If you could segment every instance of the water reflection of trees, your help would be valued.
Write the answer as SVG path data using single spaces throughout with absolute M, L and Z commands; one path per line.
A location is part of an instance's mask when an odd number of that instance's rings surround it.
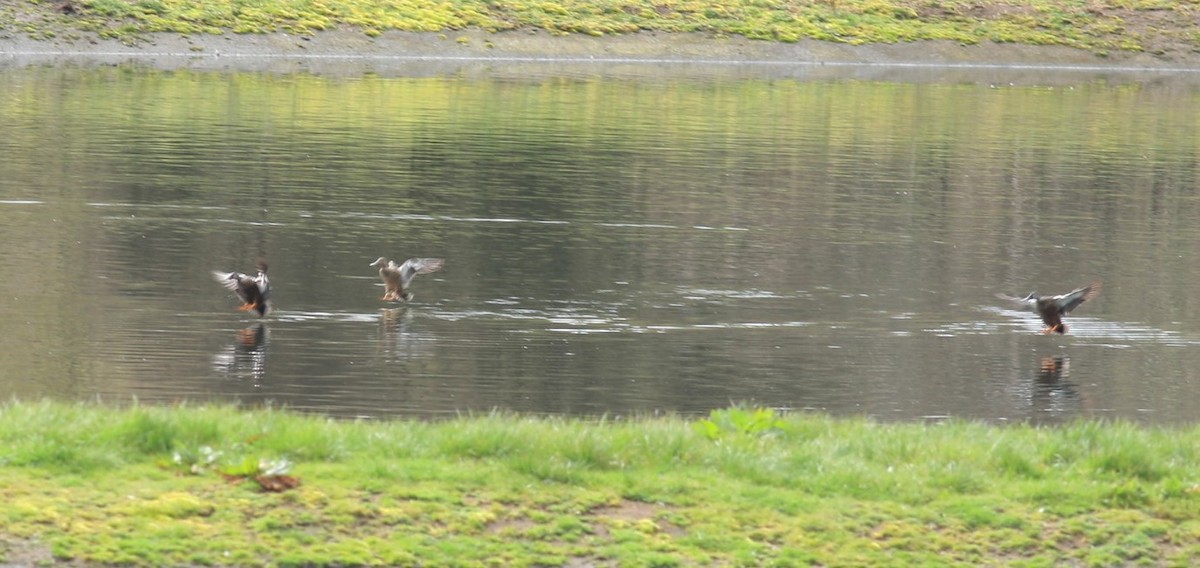
M 39 127 L 6 130 L 0 194 L 32 191 L 49 202 L 38 211 L 12 214 L 0 228 L 9 278 L 0 306 L 39 317 L 7 318 L 4 335 L 78 354 L 78 345 L 97 345 L 112 325 L 152 329 L 165 312 L 203 312 L 228 302 L 206 277 L 208 268 L 251 260 L 270 243 L 282 303 L 373 311 L 372 298 L 344 275 L 372 276 L 362 265 L 391 246 L 423 254 L 456 252 L 436 294 L 466 302 L 503 297 L 564 299 L 616 288 L 622 316 L 641 324 L 674 323 L 643 299 L 681 286 L 788 293 L 819 288 L 871 296 L 851 301 L 777 302 L 780 318 L 822 320 L 870 330 L 883 311 L 934 315 L 991 296 L 989 288 L 1016 291 L 1103 276 L 1109 293 L 1089 313 L 1121 321 L 1200 321 L 1200 302 L 1186 301 L 1200 270 L 1200 249 L 1196 249 L 1198 124 L 1190 95 L 1151 85 L 1080 84 L 1070 90 L 871 82 L 515 80 L 329 80 L 318 77 L 132 72 L 125 70 L 77 71 L 64 91 L 62 70 L 28 71 L 0 87 L 49 95 L 1 97 L 5 119 Z M 594 377 L 723 377 L 747 361 L 764 362 L 736 380 L 795 380 L 783 361 L 810 348 L 808 367 L 825 376 L 819 325 L 788 338 L 782 356 L 772 343 L 744 343 L 716 333 L 680 341 L 606 340 L 604 355 L 537 344 L 538 356 L 496 348 L 478 349 L 456 371 L 495 379 L 498 358 L 512 374 L 538 396 L 559 396 L 561 407 L 632 398 L 674 401 L 696 382 L 644 381 L 622 388 L 596 384 Z M 886 351 L 897 390 L 921 393 L 936 359 L 958 358 L 920 345 Z M 380 349 L 391 360 L 413 359 L 430 347 L 402 310 L 382 313 Z M 1065 359 L 1058 373 L 1036 371 L 1028 404 L 1051 415 L 1078 402 Z M 4 368 L 36 368 L 59 378 L 84 365 L 14 349 L 6 351 Z M 240 340 L 228 346 L 229 370 L 265 369 L 265 328 L 259 363 Z M 742 321 L 756 300 L 726 300 L 701 323 Z M 119 320 L 97 315 L 107 296 L 126 297 Z M 847 340 L 875 353 L 879 333 L 865 333 Z M 91 266 L 103 277 L 80 281 L 67 268 Z M 1172 371 L 1195 380 L 1186 358 L 1174 358 Z M 530 221 L 510 224 L 462 222 L 473 217 Z M 554 365 L 571 367 L 570 382 L 559 381 Z M 124 310 L 133 302 L 159 310 Z M 92 202 L 123 205 L 98 211 Z M 1114 380 L 1138 381 L 1133 370 Z

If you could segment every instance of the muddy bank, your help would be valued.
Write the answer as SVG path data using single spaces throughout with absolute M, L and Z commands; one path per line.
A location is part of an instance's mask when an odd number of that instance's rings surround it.
M 302 72 L 343 77 L 371 73 L 389 76 L 416 76 L 452 73 L 557 73 L 616 75 L 658 75 L 665 66 L 677 73 L 818 78 L 824 76 L 918 80 L 954 80 L 957 75 L 1001 81 L 1025 81 L 1041 76 L 1041 82 L 1076 82 L 1084 75 L 1122 76 L 1128 79 L 1200 82 L 1200 56 L 1166 59 L 1135 52 L 1119 52 L 1103 56 L 1067 47 L 1006 44 L 963 45 L 936 41 L 891 44 L 853 45 L 806 40 L 790 44 L 694 34 L 643 33 L 615 36 L 556 36 L 537 30 L 494 33 L 472 30 L 437 33 L 387 32 L 374 39 L 354 29 L 301 36 L 287 34 L 151 35 L 135 46 L 85 35 L 72 39 L 38 40 L 18 36 L 0 37 L 0 66 L 140 64 L 159 68 L 295 73 Z

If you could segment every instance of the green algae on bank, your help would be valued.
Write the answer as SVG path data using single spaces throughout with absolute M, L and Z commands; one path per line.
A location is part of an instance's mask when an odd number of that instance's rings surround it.
M 349 0 L 262 0 L 254 2 L 215 0 L 200 3 L 178 0 L 23 0 L 0 4 L 0 37 L 18 32 L 41 38 L 69 37 L 83 30 L 133 43 L 146 34 L 165 32 L 184 34 L 247 34 L 283 31 L 301 34 L 351 27 L 373 38 L 386 31 L 445 32 L 468 29 L 493 31 L 542 30 L 553 34 L 618 35 L 640 32 L 703 33 L 718 37 L 733 35 L 768 41 L 791 42 L 807 39 L 854 44 L 944 40 L 967 44 L 986 42 L 1067 46 L 1102 54 L 1115 51 L 1141 51 L 1162 55 L 1200 52 L 1200 35 L 1194 28 L 1197 6 L 1194 2 L 1164 2 L 1153 0 L 1078 2 L 1070 0 L 1038 0 L 1016 4 L 992 1 L 929 0 L 834 0 L 807 3 L 749 0 L 728 0 L 721 2 L 665 2 L 641 0 L 579 0 L 490 2 L 479 0 L 449 2 Z
M 576 566 L 805 565 L 1186 565 L 1200 553 L 1200 497 L 1197 493 L 1200 429 L 1144 427 L 1125 423 L 1080 422 L 1060 428 L 998 427 L 975 423 L 895 424 L 737 408 L 714 412 L 710 418 L 575 419 L 494 414 L 443 421 L 339 421 L 276 410 L 241 411 L 230 407 L 111 407 L 44 403 L 11 403 L 0 408 L 0 562 L 22 562 L 41 554 L 75 562 L 144 565 L 572 565 Z M 289 459 L 300 487 L 267 493 L 252 483 L 229 483 L 219 473 L 242 463 Z M 202 467 L 177 455 L 218 455 Z

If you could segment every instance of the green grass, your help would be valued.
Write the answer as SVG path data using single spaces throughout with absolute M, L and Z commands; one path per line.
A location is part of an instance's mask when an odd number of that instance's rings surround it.
M 727 0 L 720 2 L 684 0 L 512 0 L 504 2 L 477 0 L 430 1 L 426 0 L 207 0 L 203 3 L 183 0 L 66 0 L 73 8 L 69 15 L 60 15 L 60 2 L 27 0 L 0 7 L 0 28 L 24 29 L 33 37 L 47 36 L 45 28 L 57 26 L 96 31 L 105 36 L 133 42 L 149 32 L 198 33 L 257 33 L 279 31 L 307 34 L 339 27 L 354 27 L 373 37 L 387 30 L 435 32 L 473 28 L 495 31 L 539 29 L 554 34 L 582 34 L 596 36 L 652 31 L 673 33 L 698 32 L 719 36 L 737 35 L 771 41 L 794 42 L 805 38 L 857 44 L 941 39 L 970 44 L 988 41 L 1042 45 L 1063 45 L 1103 52 L 1114 50 L 1163 52 L 1167 47 L 1199 50 L 1200 43 L 1192 25 L 1197 7 L 1196 1 L 1168 2 L 1157 0 L 1033 0 L 1028 2 L 939 0 L 821 0 L 805 3 L 779 0 Z
M 717 411 L 708 419 L 658 418 L 623 420 L 544 418 L 497 414 L 440 421 L 345 422 L 275 410 L 242 411 L 229 407 L 117 407 L 16 402 L 0 407 L 0 562 L 21 560 L 30 548 L 47 547 L 57 559 L 136 565 L 388 565 L 541 566 L 574 563 L 631 566 L 756 565 L 1185 565 L 1200 553 L 1200 428 L 1153 428 L 1124 423 L 1081 422 L 1060 428 L 996 427 L 976 423 L 896 424 L 739 408 Z M 221 473 L 282 461 L 303 484 L 296 489 L 271 494 L 241 477 L 231 483 Z

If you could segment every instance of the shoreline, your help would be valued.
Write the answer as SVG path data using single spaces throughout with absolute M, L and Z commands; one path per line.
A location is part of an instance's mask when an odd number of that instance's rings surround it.
M 332 76 L 438 74 L 484 68 L 494 71 L 515 68 L 585 67 L 588 73 L 638 74 L 634 68 L 647 68 L 657 76 L 663 67 L 710 67 L 708 74 L 731 72 L 808 77 L 827 75 L 866 78 L 891 75 L 941 75 L 958 72 L 1022 73 L 1047 75 L 1096 74 L 1178 78 L 1190 83 L 1200 83 L 1200 57 L 1169 60 L 1138 52 L 1119 52 L 1105 57 L 1070 47 L 987 43 L 969 46 L 947 41 L 854 45 L 811 40 L 785 43 L 701 34 L 648 32 L 597 37 L 579 35 L 559 36 L 535 30 L 496 32 L 462 30 L 439 33 L 390 31 L 373 38 L 357 30 L 342 29 L 301 36 L 286 33 L 205 35 L 151 34 L 135 46 L 84 34 L 78 38 L 41 40 L 14 36 L 0 38 L 0 68 L 48 65 L 104 66 L 124 64 L 147 65 L 154 68 L 288 73 L 301 72 Z

